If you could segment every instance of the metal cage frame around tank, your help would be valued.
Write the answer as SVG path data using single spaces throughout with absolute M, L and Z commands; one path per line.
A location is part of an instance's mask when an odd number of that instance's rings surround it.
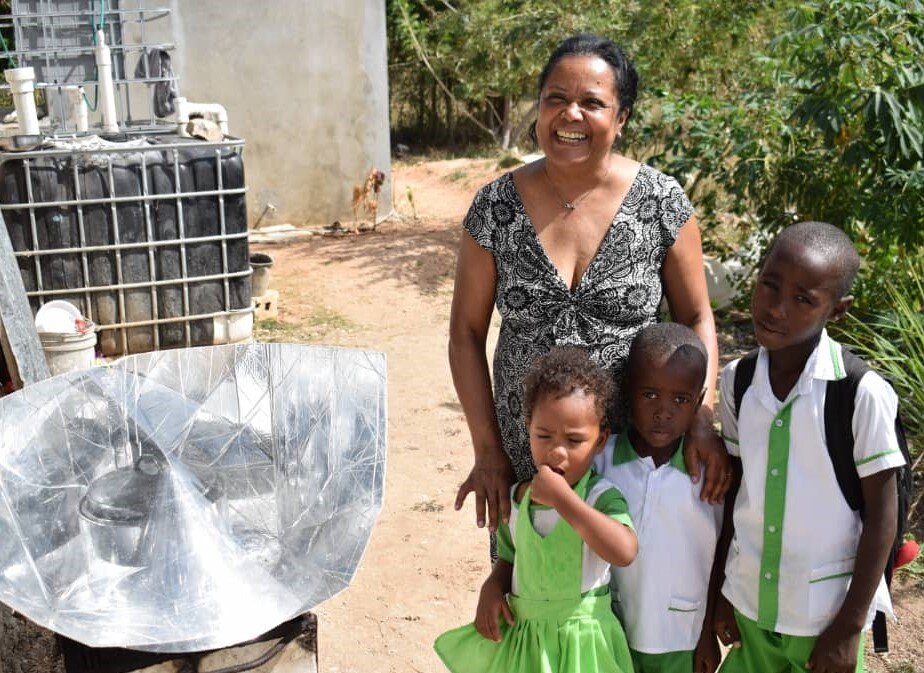
M 27 210 L 33 243 L 38 244 L 37 212 L 47 208 L 74 208 L 81 245 L 65 248 L 16 250 L 16 258 L 33 264 L 37 288 L 26 291 L 30 300 L 37 299 L 40 304 L 67 296 L 82 296 L 87 318 L 95 321 L 92 298 L 96 292 L 117 292 L 119 321 L 98 325 L 100 331 L 116 330 L 120 337 L 123 354 L 139 351 L 130 348 L 128 329 L 152 327 L 154 351 L 161 348 L 158 326 L 170 323 L 184 323 L 185 346 L 194 345 L 190 328 L 191 322 L 253 313 L 255 307 L 232 308 L 230 282 L 234 279 L 250 277 L 252 268 L 233 272 L 228 265 L 228 242 L 240 239 L 246 240 L 249 234 L 246 226 L 238 233 L 228 233 L 225 206 L 226 197 L 246 194 L 246 186 L 228 187 L 222 183 L 222 153 L 230 148 L 240 154 L 244 144 L 242 139 L 229 138 L 221 142 L 165 143 L 144 148 L 109 146 L 104 149 L 84 150 L 65 149 L 18 152 L 0 152 L 0 163 L 12 160 L 22 161 L 27 197 L 25 202 L 0 204 L 0 212 L 6 217 L 11 210 Z M 101 198 L 89 198 L 81 194 L 77 164 L 72 162 L 71 180 L 75 198 L 60 200 L 35 200 L 31 174 L 36 164 L 76 155 L 98 155 L 104 157 L 110 194 Z M 213 150 L 218 187 L 213 190 L 183 191 L 180 178 L 180 152 L 192 148 L 199 150 Z M 44 288 L 42 280 L 42 259 L 54 255 L 80 255 L 83 288 Z M 213 197 L 218 200 L 219 235 L 191 236 L 186 230 L 183 199 Z M 113 157 L 123 153 L 141 153 L 141 195 L 116 196 Z M 85 245 L 84 207 L 107 205 L 111 216 L 113 243 L 105 245 Z M 221 274 L 189 275 L 187 265 L 187 246 L 212 242 L 221 245 Z M 153 152 L 171 154 L 173 169 L 173 192 L 164 194 L 152 193 L 147 177 L 147 156 Z M 118 204 L 141 203 L 144 216 L 145 241 L 130 243 L 119 241 Z M 194 312 L 189 294 L 191 284 L 221 280 L 224 292 L 224 311 Z M 155 240 L 151 203 L 165 200 L 175 201 L 177 212 L 177 238 Z M 150 278 L 146 281 L 126 283 L 122 281 L 122 253 L 127 250 L 147 250 Z M 115 254 L 116 284 L 95 285 L 91 282 L 88 255 L 98 252 Z M 153 318 L 144 320 L 127 320 L 125 291 L 149 288 Z M 178 246 L 181 273 L 179 278 L 160 279 L 156 277 L 155 250 Z M 183 316 L 158 317 L 158 287 L 182 286 Z
M 163 36 L 172 35 L 168 28 L 172 10 L 161 3 L 149 3 L 143 0 L 73 0 L 11 0 L 11 14 L 0 15 L 0 28 L 12 28 L 16 48 L 1 55 L 19 61 L 19 65 L 36 67 L 36 90 L 44 90 L 54 133 L 74 133 L 63 88 L 67 86 L 84 86 L 88 92 L 98 84 L 91 71 L 95 46 L 92 28 L 96 27 L 95 18 L 101 7 L 105 35 L 112 54 L 113 79 L 117 115 L 121 128 L 139 131 L 164 129 L 174 124 L 155 115 L 153 87 L 178 81 L 174 75 L 152 75 L 150 56 L 156 50 L 175 51 L 175 44 L 170 40 L 151 40 L 152 34 L 160 22 L 164 22 Z M 139 56 L 138 68 L 143 69 L 142 76 L 135 76 L 135 71 L 128 67 L 127 56 L 135 54 Z M 146 89 L 145 96 L 131 94 L 140 87 Z M 124 39 L 127 32 L 138 33 L 129 42 Z M 9 90 L 9 85 L 0 78 L 0 89 Z M 23 47 L 31 42 L 40 43 L 40 48 Z

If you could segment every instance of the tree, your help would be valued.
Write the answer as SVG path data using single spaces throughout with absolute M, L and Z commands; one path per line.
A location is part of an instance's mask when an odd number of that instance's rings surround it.
M 667 92 L 661 99 L 661 117 L 647 120 L 648 132 L 664 141 L 652 160 L 701 189 L 696 199 L 703 208 L 707 227 L 716 223 L 719 210 L 730 210 L 746 217 L 745 222 L 768 236 L 795 220 L 824 219 L 848 230 L 866 260 L 860 289 L 865 301 L 872 302 L 880 287 L 905 273 L 900 260 L 916 253 L 924 239 L 924 154 L 921 149 L 924 132 L 924 4 L 919 0 L 833 0 L 801 3 L 788 11 L 785 29 L 761 59 L 772 76 L 767 83 L 733 99 L 723 95 Z

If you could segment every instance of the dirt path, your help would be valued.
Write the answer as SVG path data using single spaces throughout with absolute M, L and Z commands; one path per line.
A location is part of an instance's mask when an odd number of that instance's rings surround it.
M 487 572 L 486 533 L 475 528 L 472 502 L 460 513 L 452 509 L 455 490 L 472 464 L 469 435 L 452 385 L 446 357 L 446 343 L 455 251 L 461 229 L 458 225 L 476 189 L 499 173 L 493 161 L 456 160 L 394 167 L 396 206 L 404 219 L 381 224 L 375 233 L 334 238 L 314 238 L 294 244 L 253 246 L 275 258 L 271 286 L 281 292 L 279 321 L 261 325 L 257 338 L 367 348 L 385 352 L 388 358 L 389 412 L 388 461 L 384 507 L 359 570 L 347 590 L 318 608 L 321 670 L 330 673 L 444 672 L 430 646 L 436 634 L 472 619 L 479 585 Z M 917 639 L 923 615 L 919 590 L 898 598 L 909 603 L 909 614 L 902 627 L 891 631 L 897 653 L 891 662 L 870 661 L 873 672 L 909 673 L 924 669 L 924 656 Z

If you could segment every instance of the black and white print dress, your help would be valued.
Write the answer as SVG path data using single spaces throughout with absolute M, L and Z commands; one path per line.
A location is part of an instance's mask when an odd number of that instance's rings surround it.
M 517 481 L 531 478 L 534 470 L 522 408 L 522 379 L 534 359 L 556 345 L 574 345 L 588 349 L 593 359 L 612 372 L 619 382 L 631 341 L 638 330 L 657 321 L 662 292 L 661 269 L 667 251 L 676 239 L 680 227 L 692 216 L 693 208 L 677 181 L 643 164 L 590 263 L 575 289 L 571 290 L 546 254 L 516 190 L 511 172 L 507 173 L 480 189 L 464 219 L 464 228 L 480 246 L 494 255 L 497 276 L 495 302 L 502 321 L 493 363 L 494 400 L 504 448 L 510 457 Z

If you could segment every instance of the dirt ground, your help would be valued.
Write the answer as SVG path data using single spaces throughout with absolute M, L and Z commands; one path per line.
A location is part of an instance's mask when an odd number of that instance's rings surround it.
M 430 647 L 439 632 L 472 620 L 479 586 L 488 571 L 487 534 L 475 527 L 474 505 L 470 500 L 460 513 L 453 510 L 455 491 L 471 466 L 472 454 L 467 428 L 452 385 L 446 354 L 446 345 L 455 251 L 461 230 L 459 224 L 476 189 L 501 172 L 493 160 L 457 160 L 395 164 L 391 177 L 398 217 L 380 224 L 373 233 L 333 237 L 319 236 L 283 244 L 252 246 L 274 256 L 270 287 L 280 291 L 279 319 L 258 324 L 257 337 L 263 340 L 310 342 L 380 350 L 388 356 L 389 414 L 388 459 L 384 506 L 365 555 L 349 589 L 318 607 L 321 670 L 330 673 L 402 672 L 435 673 L 445 670 Z M 895 591 L 900 623 L 890 628 L 893 652 L 888 659 L 870 655 L 868 670 L 878 673 L 924 672 L 924 650 L 919 635 L 924 627 L 924 599 L 918 585 L 905 583 Z M 733 346 L 735 339 L 726 335 L 721 347 Z M 492 325 L 491 344 L 496 338 L 496 319 Z

